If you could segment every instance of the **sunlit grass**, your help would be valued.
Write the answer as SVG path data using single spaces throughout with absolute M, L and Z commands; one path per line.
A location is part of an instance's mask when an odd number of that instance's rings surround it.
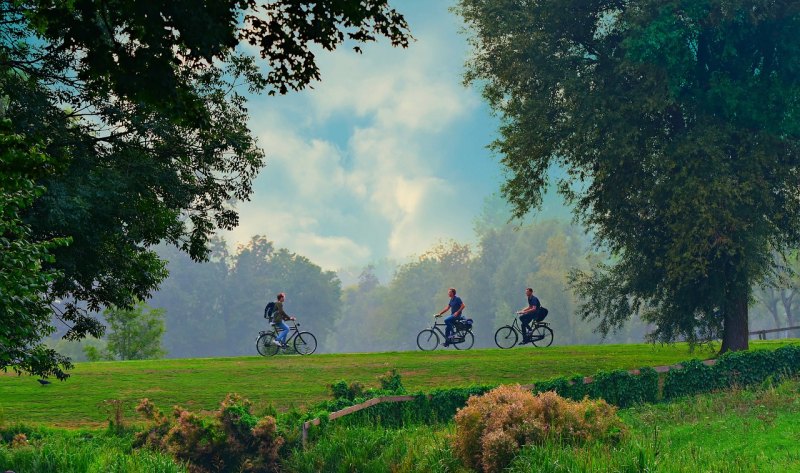
M 376 377 L 393 368 L 399 371 L 407 388 L 411 391 L 476 384 L 529 383 L 561 375 L 581 374 L 590 375 L 600 370 L 671 364 L 691 358 L 710 358 L 714 353 L 700 348 L 691 354 L 685 344 L 667 345 L 628 345 L 574 346 L 542 348 L 521 347 L 509 350 L 487 349 L 465 351 L 403 352 L 297 356 L 185 359 L 142 361 L 78 363 L 68 381 L 42 386 L 33 378 L 0 373 L 0 422 L 71 426 L 105 425 L 107 418 L 103 402 L 110 399 L 122 399 L 127 422 L 137 420 L 133 409 L 140 398 L 150 398 L 167 413 L 173 405 L 182 405 L 193 410 L 214 410 L 228 392 L 236 392 L 254 402 L 254 412 L 259 413 L 271 404 L 280 410 L 307 405 L 329 398 L 326 386 L 338 380 L 359 381 L 368 386 L 376 386 Z M 784 345 L 787 341 L 753 342 L 753 346 L 773 348 Z

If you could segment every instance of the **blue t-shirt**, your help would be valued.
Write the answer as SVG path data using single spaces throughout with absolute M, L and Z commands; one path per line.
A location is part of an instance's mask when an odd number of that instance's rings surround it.
M 449 304 L 451 311 L 451 315 L 456 313 L 461 307 L 463 303 L 462 304 L 462 300 L 457 296 L 455 296 L 450 300 Z
M 535 306 L 538 310 L 541 306 L 539 299 L 536 296 L 532 295 L 528 297 L 528 301 L 529 307 L 531 306 Z

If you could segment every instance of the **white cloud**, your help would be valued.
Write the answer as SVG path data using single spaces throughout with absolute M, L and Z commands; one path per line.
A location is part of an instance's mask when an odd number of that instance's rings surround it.
M 459 75 L 463 58 L 453 32 L 442 31 L 434 21 L 429 30 L 414 31 L 417 40 L 406 51 L 379 44 L 368 45 L 362 56 L 345 49 L 319 56 L 323 80 L 311 91 L 275 102 L 263 98 L 262 107 L 252 107 L 251 125 L 268 155 L 267 165 L 255 184 L 254 201 L 240 204 L 241 225 L 228 236 L 240 243 L 255 234 L 264 234 L 278 245 L 304 255 L 328 270 L 357 265 L 385 257 L 400 259 L 425 251 L 442 238 L 462 238 L 470 233 L 470 215 L 464 216 L 465 226 L 446 225 L 449 213 L 454 214 L 463 203 L 452 181 L 447 178 L 447 146 L 442 141 L 443 132 L 453 128 L 459 120 L 474 112 L 479 102 L 474 92 L 462 88 Z M 328 131 L 345 122 L 351 127 Z

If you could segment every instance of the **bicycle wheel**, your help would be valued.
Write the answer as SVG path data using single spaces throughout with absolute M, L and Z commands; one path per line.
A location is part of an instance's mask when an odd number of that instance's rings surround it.
M 424 351 L 431 351 L 436 349 L 439 343 L 439 338 L 435 331 L 431 329 L 424 329 L 418 334 L 417 339 L 417 344 L 420 349 Z
M 551 345 L 554 337 L 552 329 L 546 326 L 535 326 L 532 331 L 531 335 L 532 345 L 539 347 L 547 347 Z
M 267 333 L 261 334 L 257 340 L 256 345 L 258 353 L 263 356 L 273 356 L 278 352 L 279 348 L 274 342 L 275 338 L 275 335 L 272 331 Z
M 303 331 L 298 333 L 294 339 L 293 344 L 295 350 L 298 354 L 303 355 L 309 355 L 315 352 L 317 348 L 317 341 L 314 335 L 307 331 Z
M 458 333 L 455 335 L 460 338 L 463 338 L 464 342 L 455 343 L 452 345 L 458 350 L 467 350 L 471 348 L 474 344 L 474 336 L 470 330 Z
M 507 349 L 511 348 L 515 346 L 518 340 L 518 335 L 516 330 L 511 326 L 503 326 L 496 331 L 495 336 L 495 342 L 498 347 L 502 349 Z

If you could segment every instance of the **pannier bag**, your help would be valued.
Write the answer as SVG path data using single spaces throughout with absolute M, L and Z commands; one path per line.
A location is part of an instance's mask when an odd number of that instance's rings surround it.
M 536 320 L 540 322 L 544 320 L 544 319 L 548 314 L 549 313 L 548 309 L 544 308 L 545 307 L 540 307 L 536 312 Z

